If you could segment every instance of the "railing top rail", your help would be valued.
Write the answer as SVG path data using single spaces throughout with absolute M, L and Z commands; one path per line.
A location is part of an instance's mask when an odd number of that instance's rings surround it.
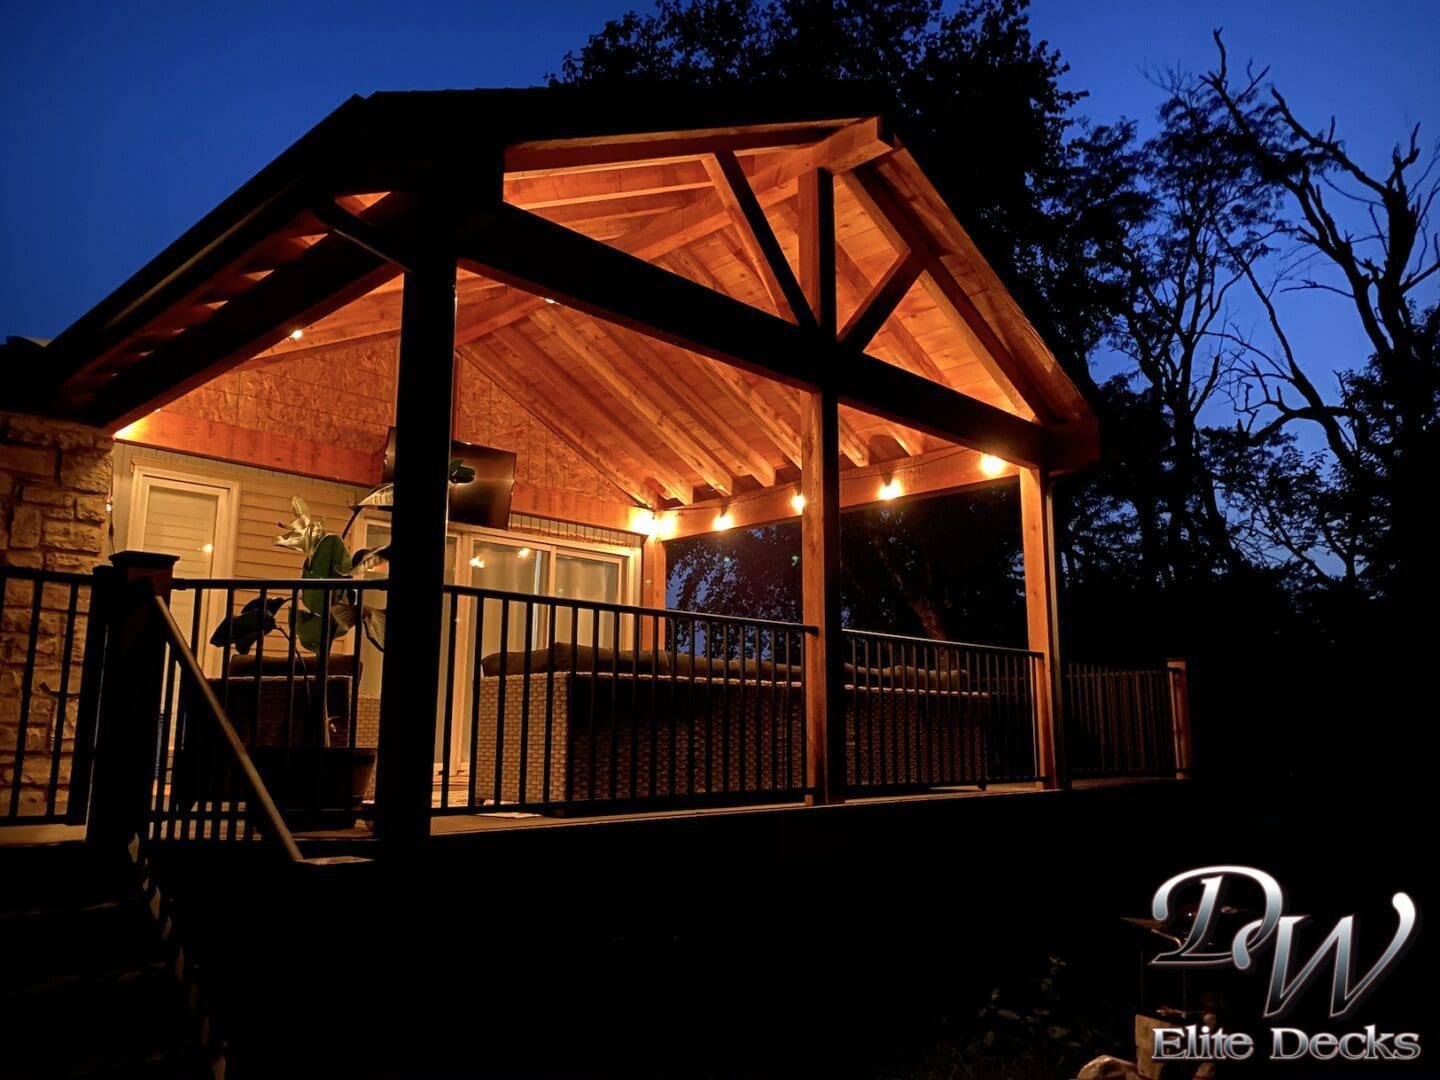
M 189 647 L 167 604 L 157 595 L 154 600 L 173 653 L 191 679 L 206 709 L 239 767 L 243 777 L 273 836 L 278 841 L 290 862 L 304 862 L 304 858 L 278 809 L 198 661 Z
M 298 590 L 340 588 L 361 589 L 368 591 L 388 589 L 389 581 L 383 578 L 366 579 L 340 578 L 251 578 L 232 577 L 228 578 L 173 578 L 172 589 L 184 590 L 197 589 L 245 589 L 254 590 L 293 589 Z
M 0 579 L 14 579 L 38 581 L 47 584 L 56 584 L 61 583 L 90 585 L 95 581 L 93 574 L 15 566 L 11 565 L 0 565 Z
M 1140 674 L 1161 673 L 1171 670 L 1166 660 L 1146 662 L 1102 663 L 1086 661 L 1076 661 L 1064 660 L 1063 665 L 1064 671 L 1079 674 Z
M 959 648 L 1017 655 L 1038 658 L 1044 655 L 1038 651 L 1012 647 L 939 639 L 934 639 L 858 629 L 846 627 L 841 630 L 843 634 L 911 644 L 939 647 Z
M 818 628 L 812 625 L 757 618 L 609 603 L 535 594 L 486 589 L 447 583 L 443 589 L 449 593 L 514 602 L 534 603 L 550 606 L 593 609 L 635 615 L 674 619 L 703 620 L 708 622 L 755 625 L 802 632 L 808 634 L 818 634 Z

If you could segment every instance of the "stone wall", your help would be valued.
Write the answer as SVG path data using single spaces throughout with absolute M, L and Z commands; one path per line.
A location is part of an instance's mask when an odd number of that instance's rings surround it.
M 64 811 L 89 600 L 89 585 L 47 584 L 37 592 L 35 581 L 16 577 L 5 581 L 0 618 L 0 817 Z M 111 482 L 111 438 L 103 432 L 86 426 L 0 411 L 0 566 L 85 573 L 101 560 L 107 547 L 107 503 Z

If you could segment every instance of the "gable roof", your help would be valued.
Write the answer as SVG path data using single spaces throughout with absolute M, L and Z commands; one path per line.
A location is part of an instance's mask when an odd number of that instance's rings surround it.
M 1006 411 L 1061 430 L 1094 424 L 1090 407 L 892 128 L 872 89 L 841 86 L 810 95 L 623 86 L 495 90 L 385 92 L 351 98 L 45 347 L 31 395 L 37 408 L 115 428 L 238 364 L 288 355 L 348 331 L 394 332 L 396 266 L 389 252 L 366 238 L 415 213 L 411 191 L 439 184 L 484 201 L 486 189 L 527 210 L 783 317 L 785 304 L 743 228 L 727 220 L 714 156 L 733 155 L 758 197 L 776 242 L 795 264 L 794 194 L 797 169 L 818 161 L 842 175 L 846 230 L 838 251 L 855 311 L 896 270 L 907 249 L 924 255 L 888 320 L 874 328 L 880 358 Z M 510 356 L 516 348 L 514 318 L 489 330 L 495 308 L 514 312 L 514 297 L 497 304 L 493 281 L 473 280 L 474 309 L 462 310 L 460 322 L 479 332 L 468 344 Z M 523 332 L 547 325 L 563 338 L 571 314 L 524 312 Z M 886 434 L 902 446 L 909 435 L 892 424 Z M 590 327 L 578 321 L 568 331 L 584 336 Z M 309 341 L 287 341 L 301 327 Z

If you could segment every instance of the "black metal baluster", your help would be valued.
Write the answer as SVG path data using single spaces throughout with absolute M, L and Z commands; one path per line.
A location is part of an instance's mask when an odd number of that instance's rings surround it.
M 79 583 L 73 581 L 69 583 L 66 607 L 65 628 L 60 659 L 60 685 L 58 689 L 51 752 L 51 763 L 45 801 L 46 814 L 57 814 L 57 805 L 59 777 L 65 733 L 66 719 L 70 696 L 69 688 L 74 645 L 74 630 L 78 601 Z M 0 582 L 0 591 L 4 583 Z
M 548 805 L 551 801 L 552 779 L 555 666 L 557 606 L 552 599 L 547 608 L 547 653 L 548 659 L 546 681 L 544 735 L 541 802 Z
M 493 805 L 498 808 L 502 804 L 503 784 L 504 733 L 506 715 L 506 693 L 509 676 L 508 647 L 510 602 L 500 599 L 500 661 L 498 670 L 496 732 L 495 741 L 496 748 L 494 778 Z

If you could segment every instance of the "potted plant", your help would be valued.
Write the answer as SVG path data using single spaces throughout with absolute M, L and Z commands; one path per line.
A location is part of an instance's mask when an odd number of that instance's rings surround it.
M 363 634 L 377 650 L 384 652 L 385 610 L 363 603 L 360 589 L 302 588 L 292 596 L 253 600 L 218 624 L 209 641 L 214 646 L 228 645 L 243 658 L 268 634 L 279 633 L 287 641 L 283 678 L 287 694 L 297 681 L 304 696 L 302 745 L 292 746 L 286 731 L 280 745 L 260 745 L 260 685 L 266 676 L 262 664 L 250 728 L 252 758 L 282 808 L 328 819 L 341 816 L 352 822 L 375 769 L 375 749 L 350 746 L 350 733 L 358 719 L 349 713 L 349 703 L 357 698 L 346 687 L 362 675 L 358 643 L 348 658 L 350 670 L 337 673 L 329 660 L 336 642 L 354 632 Z M 356 502 L 342 532 L 329 532 L 324 518 L 312 516 L 303 498 L 292 498 L 293 518 L 274 543 L 302 555 L 301 581 L 352 578 L 388 560 L 389 546 L 350 551 L 347 535 L 364 509 L 391 510 L 395 486 L 382 482 Z M 451 459 L 448 472 L 451 485 L 473 481 L 475 472 L 460 459 Z M 292 680 L 289 668 L 291 652 L 299 679 Z

